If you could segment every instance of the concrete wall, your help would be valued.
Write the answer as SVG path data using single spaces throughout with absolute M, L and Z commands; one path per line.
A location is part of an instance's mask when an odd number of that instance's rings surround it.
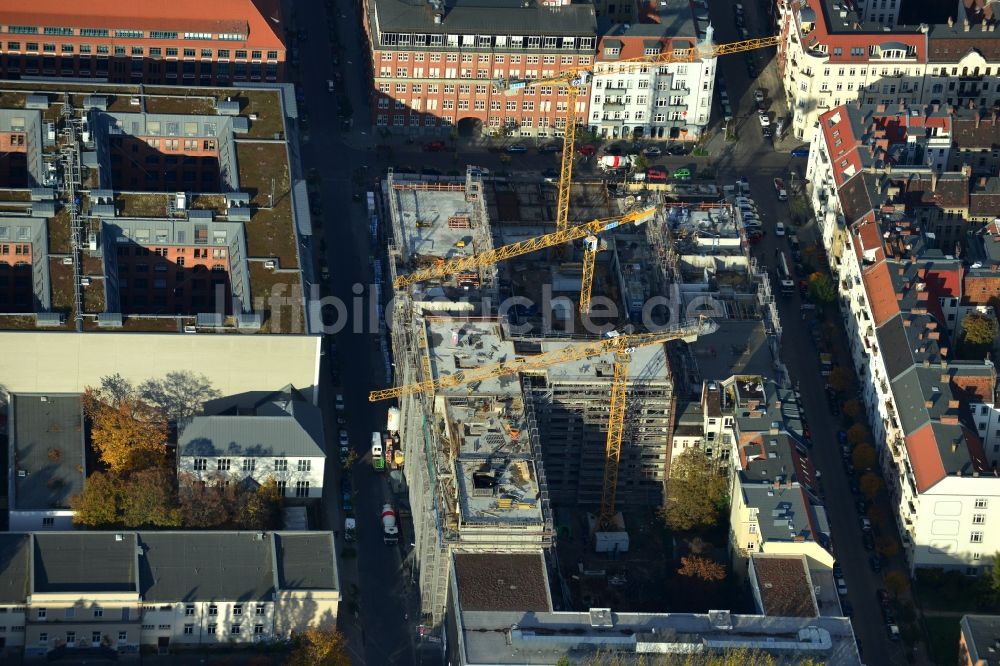
M 72 521 L 75 511 L 67 510 L 43 510 L 31 511 L 11 510 L 9 514 L 9 531 L 67 531 L 77 529 Z M 53 524 L 49 526 L 43 524 L 46 518 L 53 518 Z
M 12 393 L 50 392 L 79 393 L 87 386 L 99 384 L 102 376 L 117 373 L 136 383 L 151 378 L 159 378 L 172 371 L 189 371 L 209 377 L 215 388 L 225 395 L 254 390 L 274 390 L 291 383 L 309 396 L 318 384 L 321 336 L 257 334 L 209 334 L 96 332 L 92 333 L 19 331 L 2 331 L 0 337 L 0 385 Z

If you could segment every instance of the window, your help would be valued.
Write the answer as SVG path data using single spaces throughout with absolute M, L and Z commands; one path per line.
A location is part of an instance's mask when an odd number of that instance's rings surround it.
M 152 39 L 177 39 L 178 35 L 178 32 L 160 31 L 150 31 L 149 36 Z
M 270 60 L 276 60 L 278 57 L 278 52 L 273 50 L 267 52 L 267 59 Z
M 238 59 L 246 59 L 247 57 L 247 51 L 245 50 L 236 50 L 235 53 L 235 57 Z
M 136 39 L 136 38 L 140 39 L 144 37 L 144 32 L 135 30 L 116 30 L 113 35 L 117 38 Z
M 218 609 L 217 605 L 213 604 L 211 604 L 208 609 L 208 615 L 211 616 L 217 616 L 218 614 Z
M 43 632 L 39 633 L 39 644 L 42 645 L 47 645 L 48 643 L 48 635 L 46 632 Z
M 972 522 L 975 524 L 980 525 L 985 523 L 985 514 L 974 514 Z
M 33 26 L 18 26 L 12 25 L 7 27 L 7 32 L 13 34 L 38 34 L 38 28 Z
M 231 459 L 217 459 L 217 471 L 229 471 L 231 466 Z
M 127 631 L 120 631 L 118 634 L 118 641 L 119 643 L 123 643 L 127 641 L 128 640 Z
M 277 480 L 277 484 L 280 496 L 285 496 L 287 487 L 287 481 L 283 480 Z
M 309 497 L 309 489 L 310 485 L 309 481 L 296 481 L 295 494 L 296 497 Z
M 970 535 L 970 543 L 982 543 L 983 539 L 983 532 L 979 531 L 973 531 Z
M 50 527 L 54 526 L 54 518 L 50 517 L 46 517 L 42 519 L 42 526 L 45 527 Z
M 264 631 L 264 625 L 262 624 L 255 624 L 254 629 L 254 635 L 263 635 Z
M 183 632 L 186 635 L 192 635 L 194 632 L 194 625 L 190 623 L 184 625 Z
M 207 459 L 203 458 L 195 458 L 193 467 L 195 471 L 205 471 L 207 468 Z
M 232 612 L 233 616 L 241 616 L 243 612 L 243 608 L 242 604 L 236 604 L 233 606 L 233 610 Z
M 66 27 L 44 27 L 43 33 L 47 35 L 54 35 L 69 36 L 73 35 L 73 29 Z
M 196 52 L 195 49 L 189 48 L 184 48 L 183 53 L 184 57 L 188 58 L 192 58 L 194 57 Z
M 80 36 L 89 37 L 106 37 L 110 34 L 107 29 L 81 28 L 79 32 Z
M 241 625 L 238 623 L 231 625 L 231 628 L 230 633 L 233 635 L 239 635 L 241 632 Z
M 277 472 L 287 472 L 288 461 L 285 459 L 277 459 L 274 463 L 274 470 Z
M 975 501 L 975 509 L 986 509 L 988 505 L 988 500 L 984 498 L 977 498 Z
M 195 609 L 194 604 L 186 604 L 185 607 L 184 615 L 187 616 L 193 616 L 195 613 Z
M 299 460 L 297 463 L 297 471 L 302 472 L 307 472 L 311 471 L 311 460 Z
M 244 459 L 242 462 L 242 470 L 245 472 L 253 472 L 255 469 L 256 459 Z
M 36 619 L 41 620 L 45 620 L 47 617 L 47 608 L 38 608 L 36 615 Z
M 94 644 L 99 644 L 101 641 L 101 632 L 97 631 L 92 632 L 91 642 Z M 148 626 L 151 631 L 153 625 L 144 625 L 144 628 Z
M 76 640 L 76 636 L 75 631 L 66 631 L 66 644 L 71 645 L 75 644 Z
M 208 623 L 206 633 L 210 635 L 215 635 L 217 632 L 217 624 L 215 623 Z
M 93 612 L 95 618 L 99 618 L 103 617 L 103 609 L 99 608 L 95 608 L 94 607 Z
M 263 616 L 265 613 L 266 606 L 263 604 L 257 604 L 255 610 L 255 615 L 259 616 Z

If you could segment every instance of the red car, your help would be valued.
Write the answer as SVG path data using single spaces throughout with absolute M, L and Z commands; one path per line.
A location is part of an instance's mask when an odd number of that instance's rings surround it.
M 593 156 L 596 152 L 595 146 L 588 144 L 580 146 L 576 149 L 581 155 L 588 156 Z
M 647 179 L 652 182 L 666 182 L 668 175 L 667 171 L 661 168 L 655 167 L 647 168 L 646 175 Z
M 424 146 L 424 151 L 429 152 L 438 152 L 444 149 L 444 141 L 431 141 Z

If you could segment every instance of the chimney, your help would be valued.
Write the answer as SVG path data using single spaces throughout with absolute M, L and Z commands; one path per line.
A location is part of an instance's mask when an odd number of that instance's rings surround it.
M 950 375 L 945 373 L 940 375 L 940 380 L 942 383 L 946 383 L 950 382 Z
M 970 28 L 970 23 L 967 17 L 966 19 L 963 19 L 963 28 L 964 32 L 969 32 Z
M 984 176 L 979 178 L 979 185 L 981 188 L 985 188 L 987 183 L 987 178 Z
M 936 192 L 936 188 L 938 179 L 938 176 L 936 172 L 931 172 L 931 191 L 932 193 Z
M 949 16 L 947 21 L 949 28 L 953 27 L 954 25 L 954 18 L 950 16 Z
M 958 442 L 954 440 L 951 444 L 951 452 L 953 453 L 957 452 L 958 448 Z
M 971 178 L 972 170 L 971 165 L 966 164 L 961 167 L 961 173 L 967 178 Z M 978 119 L 977 121 L 977 128 L 978 126 Z
M 975 126 L 977 129 L 980 128 L 981 120 L 981 115 L 978 109 L 975 113 Z
M 939 350 L 940 355 L 944 358 L 946 358 L 949 350 L 948 347 L 941 347 Z
M 951 409 L 957 409 L 959 406 L 959 401 L 957 400 L 949 400 L 948 404 L 948 408 Z
M 925 408 L 929 409 L 933 407 L 933 401 L 929 400 L 928 400 L 926 401 L 925 402 Z
M 988 31 L 990 32 L 994 32 L 995 30 L 996 25 L 993 23 L 989 23 L 988 27 Z

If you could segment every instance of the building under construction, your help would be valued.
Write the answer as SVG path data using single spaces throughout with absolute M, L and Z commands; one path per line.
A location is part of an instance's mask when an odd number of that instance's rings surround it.
M 428 624 L 437 625 L 444 617 L 452 559 L 459 552 L 548 552 L 553 544 L 553 503 L 596 512 L 602 492 L 614 357 L 611 353 L 516 375 L 399 397 L 401 445 L 404 451 L 423 613 Z M 526 268 L 564 267 L 573 263 L 571 252 L 552 255 L 541 252 L 504 265 L 484 265 L 395 290 L 392 341 L 397 386 L 452 376 L 465 370 L 538 355 L 599 338 L 594 335 L 567 336 L 535 328 L 515 335 L 510 316 L 498 317 L 497 295 L 519 295 L 510 273 L 523 274 Z M 454 258 L 479 254 L 530 235 L 551 232 L 553 187 L 548 192 L 534 184 L 483 182 L 482 171 L 470 167 L 464 178 L 426 180 L 390 172 L 382 183 L 383 209 L 391 224 L 388 274 L 391 280 Z M 660 504 L 669 460 L 673 395 L 665 348 L 660 344 L 634 349 L 629 362 L 628 399 L 616 497 L 619 507 Z M 637 226 L 608 239 L 608 250 L 599 255 L 612 296 L 647 297 L 662 290 L 663 271 L 643 269 L 633 248 L 650 242 Z M 594 188 L 582 189 L 586 199 L 576 217 L 595 219 L 622 214 L 619 204 Z M 507 221 L 491 226 L 491 211 Z

